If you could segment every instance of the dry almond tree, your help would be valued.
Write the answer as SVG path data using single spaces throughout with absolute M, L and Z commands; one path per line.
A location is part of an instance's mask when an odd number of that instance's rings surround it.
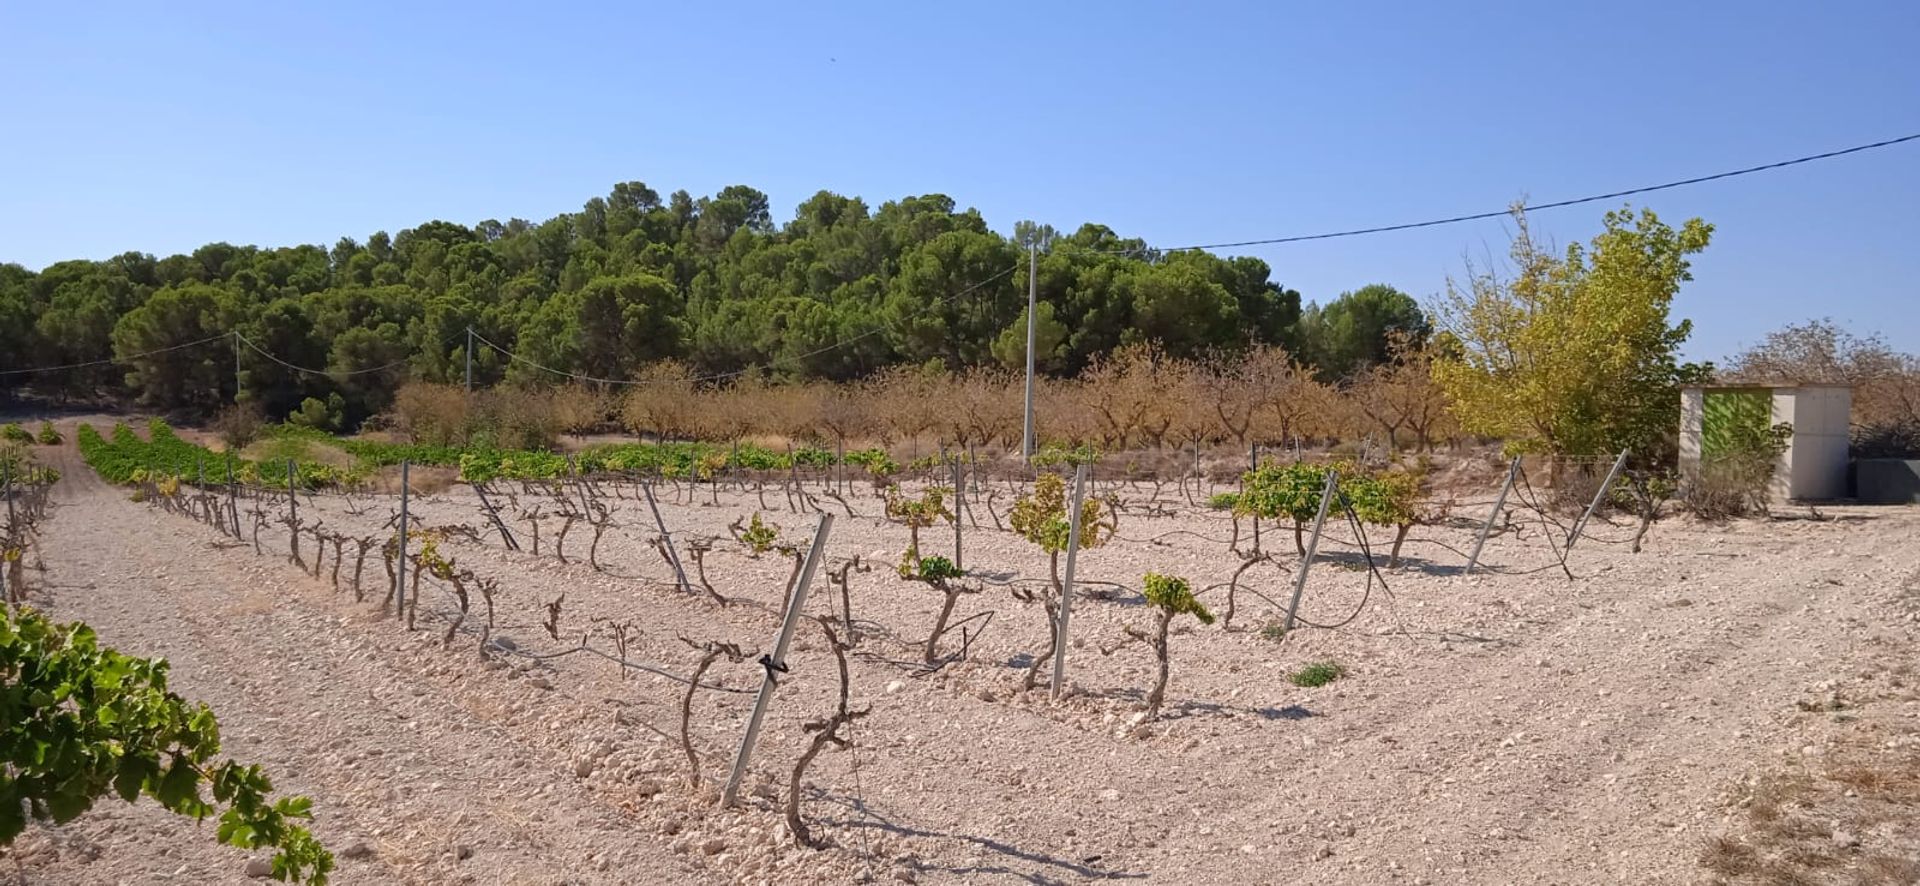
M 946 404 L 945 419 L 941 424 L 943 433 L 962 446 L 988 444 L 1002 437 L 1010 427 L 1017 436 L 1023 424 L 1021 395 L 1014 376 L 1007 371 L 983 367 L 971 370 L 957 379 L 957 384 Z
M 930 373 L 918 367 L 898 366 L 882 372 L 873 385 L 879 422 L 878 430 L 887 444 L 906 442 L 913 446 L 913 455 L 918 456 L 918 440 L 938 424 L 947 406 L 946 396 L 950 380 L 945 373 Z
M 1035 402 L 1037 443 L 1061 442 L 1074 446 L 1082 445 L 1098 439 L 1101 429 L 1099 418 L 1089 406 L 1083 385 L 1074 380 L 1041 378 L 1036 380 Z
M 578 437 L 591 432 L 605 423 L 613 408 L 611 398 L 600 390 L 585 383 L 574 383 L 555 387 L 546 392 L 546 404 L 553 425 L 564 433 Z
M 1385 431 L 1390 449 L 1398 449 L 1402 429 L 1412 435 L 1414 444 L 1420 451 L 1430 451 L 1436 430 L 1444 424 L 1448 416 L 1446 395 L 1433 378 L 1431 354 L 1426 350 L 1415 346 L 1404 331 L 1390 332 L 1388 362 L 1369 367 L 1357 375 L 1349 390 L 1349 399 L 1354 409 L 1372 426 Z
M 687 439 L 696 435 L 695 415 L 699 407 L 698 394 L 690 372 L 684 365 L 674 361 L 663 361 L 644 366 L 636 380 L 641 383 L 633 387 L 622 404 L 621 417 L 626 428 L 637 437 L 650 431 L 659 440 Z
M 1120 348 L 1108 354 L 1096 356 L 1081 375 L 1080 386 L 1084 402 L 1097 420 L 1100 444 L 1111 451 L 1123 448 L 1148 421 L 1156 408 L 1152 386 L 1141 382 L 1142 374 L 1151 371 L 1137 365 L 1150 357 L 1139 346 Z

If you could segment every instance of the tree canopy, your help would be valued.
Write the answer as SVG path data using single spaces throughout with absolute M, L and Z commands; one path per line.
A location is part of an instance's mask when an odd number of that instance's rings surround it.
M 1440 313 L 1453 353 L 1435 364 L 1435 377 L 1451 399 L 1456 417 L 1468 433 L 1505 438 L 1524 447 L 1556 454 L 1592 455 L 1627 449 L 1648 458 L 1664 450 L 1678 423 L 1677 385 L 1690 371 L 1677 363 L 1677 350 L 1692 331 L 1689 320 L 1671 321 L 1670 306 L 1682 283 L 1690 279 L 1688 257 L 1708 246 L 1713 227 L 1695 218 L 1674 229 L 1650 211 L 1625 208 L 1607 213 L 1604 230 L 1586 246 L 1572 243 L 1560 257 L 1544 250 L 1531 238 L 1524 214 L 1515 210 L 1516 230 L 1510 250 L 1511 278 L 1489 269 L 1472 269 L 1464 285 L 1451 282 Z
M 849 380 L 898 364 L 939 364 L 951 370 L 1023 363 L 1029 244 L 1042 247 L 1037 270 L 1042 371 L 1072 376 L 1123 344 L 1152 344 L 1175 358 L 1237 352 L 1273 344 L 1301 354 L 1300 294 L 1273 281 L 1272 269 L 1260 259 L 1195 252 L 1161 253 L 1096 223 L 1069 232 L 1021 221 L 1008 238 L 944 194 L 907 197 L 872 208 L 861 199 L 822 191 L 802 202 L 786 224 L 775 224 L 767 195 L 740 185 L 703 198 L 625 181 L 575 211 L 544 220 L 487 220 L 471 226 L 436 220 L 394 233 L 280 248 L 212 244 L 164 259 L 134 251 L 103 261 L 65 261 L 36 272 L 0 264 L 0 370 L 73 364 L 98 364 L 44 373 L 0 375 L 0 396 L 25 387 L 51 396 L 136 395 L 153 407 L 209 411 L 238 397 L 277 417 L 338 396 L 349 426 L 388 406 L 404 380 L 459 384 L 465 375 L 469 329 L 525 359 L 514 361 L 482 343 L 473 356 L 476 385 L 550 378 L 550 370 L 605 379 L 636 379 L 657 361 L 675 360 L 694 378 L 750 370 L 770 377 Z M 1361 340 L 1387 326 L 1355 303 L 1338 336 L 1342 353 L 1377 353 L 1384 345 Z

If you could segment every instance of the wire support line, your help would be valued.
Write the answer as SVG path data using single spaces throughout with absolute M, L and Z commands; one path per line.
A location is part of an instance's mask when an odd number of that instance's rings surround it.
M 1920 140 L 1920 132 L 1898 137 L 1790 159 L 1667 182 L 1563 200 L 1520 206 L 1519 210 L 1528 212 L 1567 207 L 1672 189 L 1785 168 L 1884 148 Z M 1251 246 L 1274 245 L 1350 237 L 1442 226 L 1507 216 L 1516 210 L 1509 208 L 1428 220 L 1319 233 L 1169 247 L 1147 247 L 1118 250 L 1066 250 L 1092 254 L 1108 254 L 1119 255 L 1225 249 Z
M 513 361 L 559 377 L 607 385 L 646 386 L 669 383 L 669 380 L 605 378 L 570 372 L 543 364 L 509 350 L 476 331 L 468 329 L 476 340 Z M 797 355 L 780 357 L 768 362 L 766 367 L 783 362 L 803 361 L 853 344 L 886 332 L 885 326 L 877 326 L 865 332 Z M 918 309 L 915 315 L 935 306 L 947 304 L 1009 276 L 1024 265 L 1016 264 L 958 292 Z M 725 380 L 750 374 L 760 367 L 751 367 L 692 378 L 670 380 L 673 384 L 694 384 Z
M 355 376 L 385 371 L 407 363 L 412 357 L 404 357 L 380 366 L 355 370 L 343 371 L 320 370 L 291 363 L 265 350 L 242 334 L 235 332 L 231 334 L 256 353 L 281 366 L 302 373 L 333 378 Z
M 202 345 L 228 338 L 227 332 L 197 340 L 129 355 L 91 361 L 59 365 L 0 370 L 0 375 L 11 375 L 58 371 L 116 364 Z

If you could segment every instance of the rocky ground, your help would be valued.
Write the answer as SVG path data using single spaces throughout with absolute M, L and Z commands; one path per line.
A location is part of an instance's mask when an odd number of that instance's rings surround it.
M 726 526 L 762 507 L 758 493 L 661 490 L 663 517 L 681 544 L 715 537 L 703 573 L 726 604 L 676 587 L 637 489 L 601 486 L 598 499 L 615 510 L 590 567 L 588 524 L 571 526 L 560 562 L 550 516 L 536 556 L 527 519 L 510 523 L 524 551 L 507 551 L 466 485 L 414 498 L 412 520 L 440 534 L 437 551 L 496 587 L 490 644 L 481 646 L 482 601 L 449 633 L 459 605 L 445 583 L 428 578 L 411 632 L 382 605 L 387 577 L 375 554 L 355 599 L 351 542 L 336 586 L 330 547 L 317 577 L 289 561 L 287 527 L 270 522 L 254 545 L 101 484 L 70 449 L 43 451 L 66 473 L 42 537 L 35 601 L 61 619 L 85 619 L 121 650 L 169 658 L 176 690 L 217 710 L 230 754 L 265 765 L 281 788 L 314 797 L 316 835 L 341 857 L 335 883 L 1074 882 L 1103 879 L 1191 883 L 1472 883 L 1907 882 L 1896 862 L 1915 857 L 1920 700 L 1913 688 L 1920 511 L 1839 507 L 1723 526 L 1663 520 L 1637 556 L 1622 546 L 1630 527 L 1599 525 L 1561 568 L 1538 518 L 1524 510 L 1485 546 L 1486 573 L 1460 575 L 1471 526 L 1420 527 L 1405 545 L 1406 563 L 1373 579 L 1351 528 L 1338 523 L 1308 581 L 1301 614 L 1328 629 L 1277 630 L 1298 563 L 1290 531 L 1263 535 L 1276 560 L 1247 570 L 1230 625 L 1175 621 L 1168 705 L 1158 720 L 1140 716 L 1155 658 L 1125 631 L 1151 624 L 1137 591 L 1144 571 L 1178 573 L 1207 588 L 1233 575 L 1232 524 L 1166 489 L 1107 484 L 1129 504 L 1116 541 L 1080 556 L 1065 699 L 1020 689 L 1026 666 L 1048 638 L 1043 609 L 1014 595 L 1048 573 L 1047 559 L 980 509 L 964 530 L 964 560 L 981 592 L 961 596 L 933 669 L 922 658 L 941 595 L 891 574 L 908 538 L 864 488 L 822 503 L 838 515 L 806 612 L 837 615 L 843 603 L 825 573 L 858 553 L 873 569 L 850 573 L 847 598 L 860 639 L 850 653 L 851 748 L 826 750 L 805 773 L 802 816 L 826 848 L 796 848 L 781 815 L 794 762 L 813 738 L 803 725 L 836 710 L 838 669 L 817 625 L 801 625 L 738 807 L 721 811 L 717 797 L 763 674 L 758 663 L 718 660 L 690 706 L 697 787 L 680 739 L 684 683 L 708 640 L 770 650 L 792 561 L 775 552 L 750 557 Z M 112 801 L 67 827 L 33 829 L 11 848 L 15 877 L 26 883 L 248 882 L 247 856 L 214 843 L 212 828 Z M 396 497 L 301 497 L 302 519 L 351 536 L 382 537 Z M 817 523 L 769 486 L 764 516 L 802 547 Z M 1314 662 L 1337 662 L 1345 676 L 1313 689 L 1288 678 Z M 509 514 L 560 510 L 553 498 L 515 489 Z M 951 528 L 924 530 L 923 553 L 952 554 Z M 990 501 L 1004 516 L 1012 493 L 1000 483 Z M 284 513 L 284 499 L 240 506 Z M 1224 588 L 1201 597 L 1223 615 Z M 1764 880 L 1790 868 L 1811 879 Z

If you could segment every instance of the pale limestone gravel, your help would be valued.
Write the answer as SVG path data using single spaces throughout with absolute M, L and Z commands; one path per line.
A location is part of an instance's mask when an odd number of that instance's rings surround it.
M 266 557 L 184 517 L 163 514 L 94 479 L 70 447 L 59 456 L 64 479 L 42 541 L 46 569 L 39 602 L 61 618 L 85 619 L 121 650 L 169 658 L 177 690 L 216 709 L 231 754 L 264 764 L 282 788 L 314 797 L 317 835 L 343 856 L 335 883 L 1078 882 L 1103 878 L 1185 883 L 1679 883 L 1699 881 L 1698 845 L 1723 830 L 1728 788 L 1804 740 L 1794 704 L 1820 686 L 1912 658 L 1917 625 L 1898 588 L 1920 563 L 1915 509 L 1831 508 L 1828 522 L 1661 523 L 1637 557 L 1614 543 L 1628 528 L 1602 525 L 1570 558 L 1575 582 L 1557 571 L 1459 577 L 1459 557 L 1422 539 L 1469 547 L 1471 528 L 1423 529 L 1406 547 L 1414 565 L 1391 573 L 1348 628 L 1263 639 L 1274 604 L 1243 594 L 1232 631 L 1184 620 L 1175 632 L 1167 715 L 1157 723 L 1136 722 L 1153 661 L 1140 643 L 1112 648 L 1148 617 L 1131 592 L 1074 600 L 1070 698 L 1019 692 L 1020 664 L 1047 636 L 1042 612 L 997 586 L 962 598 L 954 618 L 993 612 L 969 624 L 970 658 L 927 676 L 916 665 L 939 597 L 891 574 L 907 532 L 881 521 L 870 490 L 848 497 L 861 517 L 839 517 L 828 552 L 875 561 L 851 580 L 854 616 L 870 630 L 851 660 L 856 750 L 824 753 L 808 773 L 807 817 L 832 848 L 794 849 L 778 813 L 790 767 L 809 739 L 801 724 L 832 711 L 835 667 L 814 626 L 801 629 L 740 810 L 717 812 L 713 784 L 731 760 L 752 695 L 701 693 L 692 720 L 706 785 L 691 790 L 678 739 L 680 684 L 583 654 L 536 662 L 510 655 L 484 661 L 470 632 L 440 644 L 453 596 L 435 588 L 410 634 L 378 608 L 288 564 L 284 526 L 262 535 Z M 594 570 L 545 556 L 504 551 L 493 533 L 442 544 L 459 565 L 499 581 L 497 632 L 525 654 L 614 647 L 609 624 L 630 624 L 627 657 L 686 673 L 697 656 L 679 637 L 769 649 L 789 562 L 773 554 L 754 560 L 726 539 L 707 557 L 708 576 L 734 606 L 678 593 L 633 490 L 601 490 L 618 509 Z M 34 830 L 14 848 L 31 883 L 248 883 L 245 854 L 213 844 L 212 829 L 111 800 L 69 827 Z M 1182 534 L 1157 545 L 1122 541 L 1082 555 L 1080 577 L 1135 587 L 1146 570 L 1181 573 L 1200 587 L 1224 580 L 1238 563 L 1222 544 Z M 965 563 L 989 576 L 1045 576 L 1046 560 L 981 514 L 982 530 L 967 529 Z M 760 503 L 753 493 L 675 501 L 661 502 L 676 536 L 716 536 Z M 1341 619 L 1360 604 L 1366 573 L 1323 563 L 1314 569 L 1302 612 L 1319 622 Z M 378 533 L 396 500 L 323 497 L 302 498 L 302 514 L 343 532 Z M 1186 507 L 1169 486 L 1161 502 L 1182 516 L 1125 519 L 1121 534 L 1140 540 L 1179 528 L 1225 538 L 1227 520 Z M 1554 565 L 1541 534 L 1531 530 L 1491 539 L 1482 562 L 1513 571 Z M 486 529 L 470 489 L 416 498 L 415 521 Z M 1339 660 L 1349 676 L 1319 690 L 1294 687 L 1284 677 L 1304 662 Z M 805 540 L 817 517 L 790 513 L 777 486 L 765 496 L 784 538 Z M 1292 574 L 1264 565 L 1248 574 L 1261 594 L 1284 603 Z M 760 667 L 720 663 L 711 677 L 740 690 L 758 686 Z M 806 608 L 819 615 L 839 609 L 823 574 Z M 926 530 L 925 553 L 951 553 L 951 529 Z M 543 629 L 547 603 L 565 594 L 557 641 Z M 585 559 L 585 524 L 568 539 L 569 559 Z M 1290 550 L 1291 532 L 1268 532 L 1267 550 Z

